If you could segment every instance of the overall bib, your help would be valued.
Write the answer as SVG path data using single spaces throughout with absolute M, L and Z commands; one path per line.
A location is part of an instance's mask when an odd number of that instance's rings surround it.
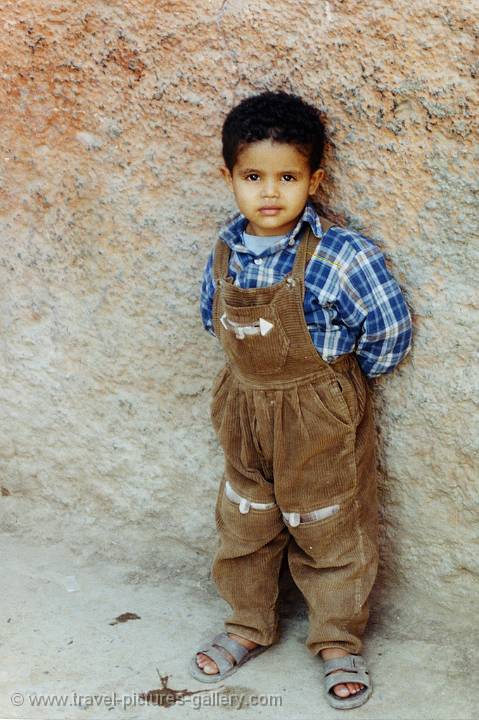
M 378 570 L 378 510 L 376 488 L 375 428 L 370 390 L 354 354 L 343 355 L 331 365 L 324 361 L 313 344 L 304 316 L 304 275 L 308 246 L 312 254 L 318 242 L 309 227 L 300 240 L 291 274 L 272 286 L 252 289 L 238 289 L 228 275 L 229 247 L 219 240 L 215 250 L 214 274 L 216 285 L 213 309 L 213 328 L 227 356 L 227 362 L 214 381 L 211 408 L 212 424 L 225 455 L 225 471 L 220 484 L 215 513 L 219 542 L 211 573 L 221 595 L 234 611 L 225 624 L 225 629 L 265 646 L 278 640 L 278 581 L 283 552 L 287 551 L 291 575 L 305 598 L 309 613 L 308 649 L 314 656 L 324 647 L 340 647 L 353 654 L 361 653 L 361 638 L 368 619 L 368 598 Z

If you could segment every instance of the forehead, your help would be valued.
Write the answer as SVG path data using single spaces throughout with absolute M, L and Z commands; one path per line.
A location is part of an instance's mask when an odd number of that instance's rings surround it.
M 235 168 L 239 171 L 249 168 L 259 170 L 271 172 L 296 169 L 302 172 L 309 167 L 308 160 L 294 145 L 286 143 L 276 142 L 268 139 L 247 144 L 239 153 L 236 161 Z

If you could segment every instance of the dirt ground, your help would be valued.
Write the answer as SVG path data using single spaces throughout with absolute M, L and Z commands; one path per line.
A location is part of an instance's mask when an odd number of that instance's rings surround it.
M 230 677 L 221 688 L 201 684 L 189 677 L 187 666 L 197 644 L 220 629 L 226 606 L 210 592 L 189 582 L 131 584 L 125 580 L 134 562 L 117 565 L 74 556 L 60 544 L 44 546 L 4 535 L 1 540 L 3 560 L 2 619 L 2 669 L 0 673 L 0 717 L 21 719 L 132 718 L 152 718 L 167 712 L 167 718 L 226 718 L 231 710 L 240 711 L 243 717 L 311 719 L 337 717 L 337 711 L 329 707 L 322 695 L 321 662 L 309 654 L 304 644 L 307 630 L 306 620 L 299 612 L 284 618 L 281 642 Z M 479 648 L 455 645 L 381 637 L 373 629 L 368 635 L 364 652 L 375 687 L 370 701 L 352 712 L 355 717 L 375 720 L 474 720 L 477 714 Z

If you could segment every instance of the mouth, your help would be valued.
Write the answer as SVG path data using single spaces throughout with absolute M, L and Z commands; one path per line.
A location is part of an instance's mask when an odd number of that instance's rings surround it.
M 259 209 L 259 212 L 266 215 L 273 215 L 277 213 L 281 210 L 281 208 L 277 206 L 264 206 Z

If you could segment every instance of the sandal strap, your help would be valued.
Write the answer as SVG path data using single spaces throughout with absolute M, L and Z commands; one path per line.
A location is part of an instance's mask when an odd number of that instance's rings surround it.
M 225 631 L 215 636 L 212 642 L 213 645 L 217 645 L 223 648 L 233 656 L 237 664 L 250 652 L 248 649 L 235 640 L 229 637 Z
M 347 672 L 340 672 L 332 674 L 326 677 L 324 682 L 326 691 L 330 692 L 335 685 L 341 684 L 352 683 L 350 682 L 363 684 L 366 687 L 358 692 L 363 692 L 366 688 L 370 686 L 370 682 L 368 674 L 361 671 L 355 673 Z M 354 696 L 348 696 L 353 698 Z M 340 700 L 342 698 L 338 696 Z
M 330 659 L 322 662 L 324 663 L 323 667 L 325 676 L 333 670 L 340 670 L 363 671 L 368 672 L 364 658 L 360 655 L 348 655 L 343 657 Z
M 219 674 L 223 674 L 225 672 L 229 670 L 233 667 L 233 663 L 218 649 L 211 645 L 209 645 L 197 651 L 197 654 L 202 653 L 206 655 L 214 662 L 215 662 L 218 668 Z M 218 673 L 216 673 L 211 675 L 213 677 Z

